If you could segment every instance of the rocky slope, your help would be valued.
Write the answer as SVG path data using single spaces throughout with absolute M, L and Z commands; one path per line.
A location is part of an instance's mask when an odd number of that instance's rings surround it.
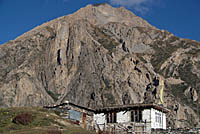
M 0 107 L 29 106 L 40 106 L 58 103 L 68 100 L 81 105 L 92 107 L 106 106 L 116 104 L 141 103 L 160 103 L 160 95 L 161 83 L 160 79 L 164 80 L 165 86 L 163 96 L 164 106 L 172 110 L 168 115 L 168 125 L 172 127 L 191 127 L 198 126 L 200 112 L 199 108 L 200 98 L 200 43 L 196 41 L 179 38 L 166 31 L 157 29 L 149 24 L 144 20 L 122 7 L 118 8 L 114 8 L 105 3 L 98 5 L 89 5 L 73 14 L 56 19 L 37 27 L 14 40 L 0 46 Z

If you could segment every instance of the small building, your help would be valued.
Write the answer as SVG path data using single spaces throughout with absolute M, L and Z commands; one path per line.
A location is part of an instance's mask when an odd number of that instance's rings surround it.
M 94 115 L 94 120 L 101 130 L 112 131 L 121 131 L 122 129 L 126 130 L 130 132 L 134 132 L 139 134 L 144 133 L 151 133 L 151 129 L 166 129 L 166 113 L 170 111 L 158 105 L 152 104 L 133 104 L 131 105 L 123 105 L 113 106 L 109 107 L 99 108 L 94 111 L 96 112 Z
M 126 131 L 131 133 L 140 134 L 149 134 L 151 133 L 151 129 L 166 129 L 166 113 L 170 111 L 158 105 L 152 104 L 141 104 L 119 105 L 107 107 L 105 107 L 93 109 L 77 105 L 73 103 L 66 101 L 66 102 L 59 105 L 44 107 L 49 109 L 53 109 L 59 112 L 62 117 L 68 119 L 74 123 L 83 127 L 83 128 L 96 130 L 99 131 L 119 132 L 120 133 Z
M 43 107 L 45 108 L 56 111 L 57 112 L 58 112 L 61 117 L 69 120 L 70 122 L 71 120 L 71 123 L 79 125 L 83 128 L 87 129 L 91 129 L 93 121 L 93 115 L 95 112 L 94 110 L 89 108 L 78 105 L 75 104 L 68 101 L 65 101 L 65 102 L 58 105 L 51 106 L 47 106 Z

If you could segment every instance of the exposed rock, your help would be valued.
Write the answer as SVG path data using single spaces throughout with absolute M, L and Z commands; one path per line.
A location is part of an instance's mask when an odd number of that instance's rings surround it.
M 58 103 L 68 100 L 78 104 L 91 107 L 106 106 L 116 104 L 143 103 L 160 103 L 160 92 L 161 86 L 159 80 L 160 76 L 164 80 L 165 84 L 163 98 L 164 102 L 164 106 L 171 110 L 168 115 L 168 126 L 175 127 L 191 127 L 199 125 L 199 111 L 200 75 L 200 65 L 199 61 L 200 53 L 200 43 L 192 40 L 178 38 L 166 31 L 157 29 L 149 24 L 144 20 L 124 8 L 113 8 L 107 4 L 95 6 L 89 5 L 73 14 L 56 19 L 37 27 L 14 40 L 0 46 L 0 107 L 27 106 L 41 106 Z M 179 109 L 174 109 L 176 103 L 179 105 Z M 185 90 L 191 86 L 191 91 Z
M 184 95 L 191 98 L 194 102 L 197 101 L 198 97 L 197 91 L 193 88 L 191 88 L 190 86 L 185 90 Z
M 174 85 L 183 83 L 184 81 L 179 78 L 180 79 L 178 79 L 171 77 L 169 78 L 167 78 L 166 81 L 167 83 L 172 84 Z

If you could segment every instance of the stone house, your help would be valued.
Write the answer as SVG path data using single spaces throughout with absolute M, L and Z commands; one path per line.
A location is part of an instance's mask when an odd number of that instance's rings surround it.
M 119 131 L 123 130 L 140 134 L 147 133 L 151 133 L 151 129 L 166 129 L 166 113 L 170 111 L 158 105 L 152 104 L 133 104 L 131 105 L 122 105 L 109 107 L 99 108 L 95 110 L 96 112 L 93 117 L 94 120 L 101 130 L 112 131 Z
M 89 129 L 94 129 L 98 131 L 105 131 L 122 133 L 125 131 L 132 133 L 139 134 L 149 134 L 151 133 L 151 129 L 166 129 L 166 113 L 170 111 L 166 109 L 161 106 L 153 104 L 141 104 L 117 105 L 115 106 L 105 107 L 93 109 L 77 105 L 67 101 L 66 102 L 59 105 L 44 107 L 46 108 L 55 109 L 53 110 L 59 111 L 60 115 L 64 118 L 71 120 L 72 122 L 81 126 L 84 128 Z
M 51 106 L 47 106 L 43 107 L 45 108 L 56 111 L 57 112 L 58 112 L 61 117 L 69 120 L 70 122 L 71 120 L 71 123 L 79 125 L 83 128 L 88 129 L 88 130 L 91 129 L 93 121 L 93 115 L 95 112 L 94 110 L 89 108 L 78 105 L 75 104 L 68 101 L 65 101 L 65 102 L 58 105 Z

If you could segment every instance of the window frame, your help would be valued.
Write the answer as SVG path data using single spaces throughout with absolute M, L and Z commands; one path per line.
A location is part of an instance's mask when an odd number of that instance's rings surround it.
M 110 112 L 106 114 L 106 122 L 109 123 L 117 123 L 117 113 L 115 112 Z
M 162 124 L 162 114 L 158 112 L 155 112 L 155 122 L 161 124 Z
M 143 122 L 142 118 L 143 114 L 142 115 L 143 110 L 138 109 L 136 110 L 131 110 L 131 116 L 130 114 L 131 122 Z

